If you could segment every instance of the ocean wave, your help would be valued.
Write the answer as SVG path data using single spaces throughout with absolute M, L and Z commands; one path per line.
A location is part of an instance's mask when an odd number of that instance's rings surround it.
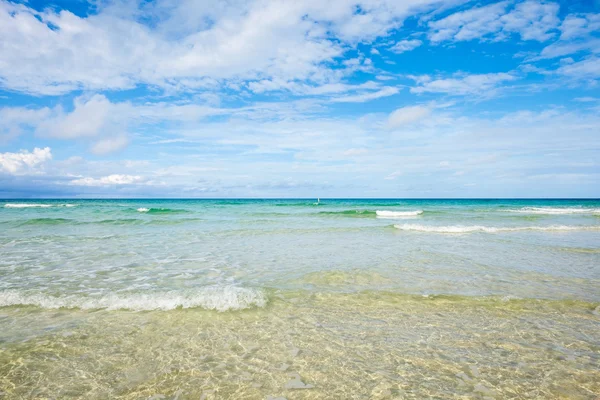
M 412 231 L 438 233 L 471 233 L 476 232 L 495 233 L 504 232 L 527 231 L 568 231 L 591 230 L 600 230 L 600 226 L 567 226 L 563 225 L 543 226 L 515 227 L 502 227 L 472 226 L 429 226 L 414 224 L 403 224 L 401 225 L 394 225 L 395 228 L 406 231 Z
M 394 211 L 378 210 L 377 209 L 376 214 L 378 218 L 400 218 L 417 216 L 422 214 L 423 212 L 422 210 L 410 211 Z
M 331 211 L 322 211 L 317 214 L 320 215 L 339 216 L 342 217 L 371 217 L 377 214 L 375 211 L 367 210 L 359 210 L 354 209 L 354 210 Z
M 179 209 L 159 208 L 155 208 L 141 207 L 136 209 L 136 211 L 141 213 L 156 214 L 168 214 L 183 213 L 187 213 L 188 211 L 187 210 Z
M 589 208 L 571 207 L 567 208 L 545 207 L 524 207 L 519 209 L 510 209 L 505 211 L 510 212 L 532 214 L 560 215 L 565 214 L 600 214 L 600 208 Z
M 60 218 L 33 218 L 35 219 L 30 219 L 26 220 L 19 225 L 54 225 L 70 223 L 74 222 L 74 221 L 70 219 Z
M 370 210 L 350 209 L 352 210 L 332 211 L 323 211 L 318 213 L 318 215 L 344 216 L 353 217 L 371 217 L 375 216 L 379 218 L 401 218 L 412 217 L 417 216 L 423 214 L 423 210 L 405 211 L 396 211 L 378 210 L 374 211 Z
M 63 204 L 52 204 L 32 203 L 7 203 L 3 206 L 6 208 L 39 208 L 62 207 L 75 207 L 78 205 L 69 203 Z
M 53 206 L 49 204 L 33 203 L 7 203 L 3 206 L 6 208 L 48 208 Z
M 131 218 L 112 219 L 92 220 L 80 220 L 64 218 L 33 218 L 14 221 L 0 221 L 0 224 L 9 224 L 17 226 L 40 225 L 55 225 L 62 224 L 85 225 L 112 225 L 116 226 L 135 225 L 151 226 L 156 225 L 176 225 L 188 223 L 192 223 L 205 220 L 198 218 L 187 218 L 165 219 L 153 219 Z
M 95 221 L 87 222 L 80 222 L 83 224 L 91 224 L 114 225 L 140 225 L 145 223 L 145 221 L 141 219 L 127 218 L 129 219 L 107 219 Z
M 222 312 L 233 310 L 240 310 L 255 307 L 264 307 L 267 303 L 268 299 L 265 293 L 259 289 L 230 286 L 208 286 L 197 290 L 182 292 L 141 293 L 123 294 L 112 294 L 100 297 L 68 296 L 52 296 L 41 294 L 28 294 L 13 290 L 0 291 L 0 307 L 17 306 L 34 306 L 49 309 L 72 308 L 84 309 L 127 310 L 139 311 L 162 310 L 170 310 L 180 308 L 200 308 Z

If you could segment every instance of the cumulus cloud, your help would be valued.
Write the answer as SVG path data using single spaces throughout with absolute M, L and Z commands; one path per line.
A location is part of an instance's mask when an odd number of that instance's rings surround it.
M 600 14 L 594 14 L 589 13 L 585 14 L 567 15 L 559 28 L 561 32 L 560 40 L 570 40 L 587 36 L 600 30 Z
M 477 114 L 460 100 L 483 99 L 525 87 L 528 72 L 537 71 L 536 82 L 561 84 L 598 79 L 598 18 L 593 14 L 570 14 L 559 23 L 556 2 L 533 1 L 475 2 L 436 0 L 384 1 L 310 0 L 300 2 L 222 1 L 96 2 L 88 14 L 50 8 L 37 12 L 29 3 L 0 0 L 0 87 L 12 97 L 14 91 L 37 96 L 28 98 L 37 106 L 0 108 L 0 140 L 20 136 L 19 143 L 51 141 L 54 151 L 57 139 L 74 141 L 58 153 L 84 148 L 99 156 L 125 149 L 131 139 L 136 149 L 130 153 L 149 160 L 130 160 L 130 165 L 100 158 L 25 162 L 22 153 L 2 153 L 0 187 L 18 186 L 28 178 L 34 190 L 41 181 L 75 194 L 214 194 L 224 196 L 277 195 L 313 195 L 316 187 L 335 195 L 403 195 L 395 190 L 407 181 L 419 188 L 427 174 L 429 184 L 492 182 L 497 170 L 505 174 L 564 165 L 582 158 L 595 169 L 598 117 L 591 116 L 595 103 L 563 115 L 534 112 L 511 115 L 507 120 L 489 117 L 517 107 L 524 102 L 498 102 L 490 110 L 479 104 Z M 474 62 L 459 63 L 464 72 L 446 71 L 457 64 L 440 64 L 435 56 L 451 52 L 456 41 L 461 52 L 471 46 Z M 520 61 L 510 58 L 510 47 L 522 50 L 528 66 L 505 72 L 479 73 Z M 414 33 L 399 29 L 408 16 L 420 17 Z M 416 94 L 422 95 L 431 103 L 398 108 Z M 406 77 L 414 81 L 410 90 L 398 95 Z M 396 58 L 394 53 L 408 52 L 426 44 L 434 46 Z M 39 95 L 57 95 L 73 92 L 70 96 L 43 99 Z M 545 153 L 559 154 L 561 163 L 551 156 L 537 157 Z M 568 93 L 570 99 L 593 93 Z M 535 55 L 548 61 L 533 65 Z M 545 103 L 533 97 L 538 111 Z M 155 180 L 166 179 L 160 191 Z M 450 95 L 452 104 L 439 104 Z M 448 174 L 436 182 L 434 174 Z M 590 143 L 584 150 L 576 143 Z M 590 171 L 573 167 L 580 174 Z M 392 180 L 403 171 L 403 179 Z M 375 104 L 359 104 L 382 99 Z
M 395 128 L 416 122 L 424 118 L 429 115 L 431 111 L 428 107 L 420 106 L 409 106 L 407 107 L 400 108 L 394 111 L 389 115 L 387 125 L 391 128 Z
M 503 1 L 501 2 L 454 13 L 449 16 L 439 20 L 428 22 L 430 30 L 428 36 L 431 42 L 481 40 L 487 39 L 504 40 L 512 34 L 519 34 L 523 40 L 545 41 L 554 36 L 553 30 L 557 27 L 560 21 L 557 16 L 559 5 L 555 3 L 544 3 L 536 1 L 526 1 L 518 4 L 511 9 L 511 2 Z
M 48 8 L 41 12 L 27 6 L 0 0 L 0 83 L 6 88 L 28 93 L 54 95 L 80 89 L 100 90 L 133 88 L 139 83 L 153 85 L 171 90 L 195 91 L 209 85 L 248 80 L 262 79 L 288 81 L 305 80 L 324 83 L 340 79 L 338 72 L 330 70 L 327 65 L 357 43 L 385 35 L 413 13 L 436 4 L 440 0 L 415 0 L 407 3 L 389 0 L 379 2 L 335 0 L 325 3 L 315 0 L 300 2 L 266 2 L 256 1 L 213 4 L 208 1 L 192 7 L 186 2 L 144 6 L 131 13 L 131 7 L 121 7 L 118 3 L 98 8 L 98 13 L 82 17 L 65 10 L 58 11 Z M 152 20 L 152 27 L 142 22 Z
M 14 175 L 18 175 L 36 172 L 40 172 L 41 169 L 44 163 L 52 159 L 51 149 L 48 147 L 43 148 L 34 148 L 34 150 L 30 152 L 25 150 L 15 153 L 5 152 L 7 153 L 0 153 L 0 171 L 2 171 Z

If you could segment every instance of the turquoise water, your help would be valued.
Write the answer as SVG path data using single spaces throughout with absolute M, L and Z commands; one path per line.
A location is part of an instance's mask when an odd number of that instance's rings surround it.
M 256 295 L 249 300 L 263 298 L 261 289 L 302 289 L 313 291 L 387 290 L 407 294 L 450 294 L 474 296 L 503 296 L 600 301 L 600 201 L 590 200 L 323 200 L 318 203 L 314 200 L 131 200 L 5 201 L 0 210 L 0 244 L 3 256 L 0 262 L 0 305 L 39 303 L 44 297 L 44 305 L 100 306 L 121 307 L 120 299 L 131 300 L 143 295 L 134 307 L 144 309 L 205 305 L 200 300 L 195 304 L 193 297 L 211 289 L 210 298 L 223 288 Z M 242 308 L 247 306 L 234 298 L 231 304 L 224 300 L 218 308 Z M 187 303 L 175 298 L 186 295 Z
M 528 398 L 594 398 L 599 389 L 600 308 L 600 200 L 591 200 L 233 200 L 8 200 L 0 201 L 0 354 L 0 392 L 11 398 L 146 398 L 156 395 L 182 398 L 326 398 L 337 389 L 335 398 L 505 398 L 527 390 Z M 552 381 L 543 381 L 549 370 L 554 374 Z

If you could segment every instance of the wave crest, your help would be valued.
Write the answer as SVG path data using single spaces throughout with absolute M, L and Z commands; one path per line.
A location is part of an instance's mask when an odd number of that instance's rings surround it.
M 382 210 L 378 210 L 377 209 L 376 214 L 378 218 L 400 218 L 417 216 L 422 214 L 423 212 L 422 210 L 408 211 L 392 211 Z
M 69 208 L 78 206 L 75 204 L 69 204 L 71 203 L 63 204 L 55 204 L 31 203 L 7 203 L 3 206 L 6 208 L 40 208 L 61 207 L 65 207 Z
M 99 297 L 65 296 L 58 297 L 41 294 L 27 294 L 14 290 L 0 291 L 0 307 L 23 305 L 35 306 L 48 309 L 71 308 L 117 310 L 124 309 L 136 311 L 163 310 L 170 310 L 178 308 L 200 308 L 222 312 L 233 310 L 240 310 L 255 307 L 264 307 L 267 303 L 268 299 L 265 293 L 259 289 L 230 286 L 209 286 L 192 291 L 176 292 L 113 294 Z
M 3 206 L 6 208 L 48 208 L 53 206 L 49 204 L 33 203 L 8 203 Z
M 180 209 L 158 208 L 141 207 L 136 209 L 136 211 L 141 213 L 158 214 L 167 214 L 184 213 L 188 212 L 188 211 Z
M 589 230 L 599 230 L 600 226 L 567 226 L 563 225 L 543 226 L 515 227 L 499 227 L 473 226 L 429 226 L 414 224 L 403 224 L 401 225 L 394 225 L 395 228 L 406 231 L 412 231 L 436 233 L 469 233 L 478 232 L 493 233 L 504 232 L 527 231 L 566 231 Z

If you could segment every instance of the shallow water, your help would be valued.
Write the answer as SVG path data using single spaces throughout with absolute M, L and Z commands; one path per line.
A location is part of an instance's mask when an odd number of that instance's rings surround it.
M 267 398 L 568 398 L 597 399 L 600 389 L 600 200 L 323 200 L 318 204 L 313 200 L 12 200 L 0 202 L 0 396 L 10 398 Z

